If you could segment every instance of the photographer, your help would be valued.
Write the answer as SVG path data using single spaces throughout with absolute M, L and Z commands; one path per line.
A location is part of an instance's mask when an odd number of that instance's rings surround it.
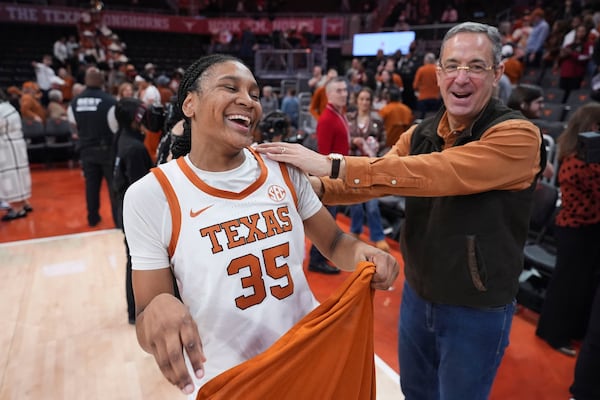
M 116 142 L 116 155 L 113 174 L 113 188 L 117 205 L 116 223 L 118 228 L 123 229 L 123 202 L 126 190 L 133 183 L 148 173 L 153 164 L 151 159 L 144 145 L 144 136 L 142 128 L 144 118 L 148 119 L 150 115 L 147 108 L 140 100 L 133 98 L 122 98 L 115 107 L 115 117 L 119 125 Z M 130 324 L 135 324 L 135 303 L 133 294 L 131 260 L 126 237 L 125 239 L 127 260 L 126 271 L 126 294 L 128 310 L 128 319 Z

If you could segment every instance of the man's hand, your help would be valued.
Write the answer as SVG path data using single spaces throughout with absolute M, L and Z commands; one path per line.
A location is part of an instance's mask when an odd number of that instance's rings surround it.
M 313 151 L 300 144 L 294 144 L 279 142 L 274 142 L 270 143 L 262 143 L 255 147 L 255 150 L 278 162 L 284 162 L 293 165 L 308 174 L 320 177 L 330 175 L 332 162 L 327 156 Z
M 138 340 L 143 349 L 153 355 L 161 371 L 168 381 L 181 389 L 184 394 L 191 394 L 194 390 L 194 385 L 186 367 L 183 350 L 185 350 L 198 380 L 204 376 L 203 364 L 206 360 L 202 349 L 202 345 L 197 326 L 185 305 L 176 298 L 170 294 L 163 293 L 155 297 L 137 317 L 136 328 Z

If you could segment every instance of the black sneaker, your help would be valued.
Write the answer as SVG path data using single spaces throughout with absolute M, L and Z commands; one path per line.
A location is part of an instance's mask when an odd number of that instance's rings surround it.
M 22 218 L 27 216 L 27 212 L 23 209 L 19 210 L 21 211 L 16 211 L 12 208 L 8 210 L 8 212 L 2 217 L 2 221 L 10 221 L 15 219 Z
M 340 269 L 339 269 L 335 267 L 331 266 L 325 262 L 321 262 L 323 263 L 313 264 L 308 264 L 310 265 L 308 267 L 309 271 L 321 273 L 326 274 L 336 274 L 340 273 Z

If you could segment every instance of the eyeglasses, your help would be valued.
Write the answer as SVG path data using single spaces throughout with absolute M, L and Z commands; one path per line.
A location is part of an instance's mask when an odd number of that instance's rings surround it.
M 437 68 L 445 73 L 447 77 L 457 77 L 460 70 L 464 70 L 467 74 L 467 75 L 479 77 L 491 70 L 496 68 L 494 65 L 490 66 L 487 66 L 483 64 L 473 64 L 464 66 L 454 63 L 448 63 L 443 65 L 439 65 Z

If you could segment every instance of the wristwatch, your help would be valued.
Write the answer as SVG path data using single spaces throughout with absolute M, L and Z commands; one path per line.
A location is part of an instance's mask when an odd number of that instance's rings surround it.
M 331 171 L 329 178 L 334 179 L 338 178 L 340 169 L 341 162 L 344 158 L 343 155 L 336 153 L 330 153 L 328 156 L 329 160 L 333 161 L 332 162 L 332 166 Z

